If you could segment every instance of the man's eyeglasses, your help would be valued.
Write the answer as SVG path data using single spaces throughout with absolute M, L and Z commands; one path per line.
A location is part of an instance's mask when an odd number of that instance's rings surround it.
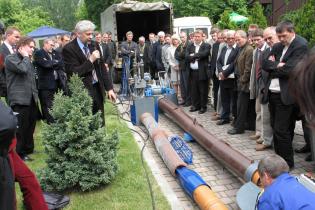
M 268 37 L 264 39 L 265 41 L 270 40 L 272 40 L 272 36 L 271 36 L 269 37 Z

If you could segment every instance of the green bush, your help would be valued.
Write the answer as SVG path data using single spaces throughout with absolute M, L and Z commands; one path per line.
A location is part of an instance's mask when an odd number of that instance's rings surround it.
M 263 29 L 267 27 L 267 19 L 265 15 L 264 16 L 264 11 L 262 5 L 258 2 L 256 1 L 251 9 L 250 8 L 249 15 L 250 13 L 249 19 L 249 23 L 257 24 L 259 27 Z
M 106 135 L 104 126 L 102 127 L 101 113 L 92 114 L 92 100 L 85 89 L 81 80 L 76 74 L 71 78 L 69 87 L 72 94 L 71 96 L 64 96 L 60 91 L 55 97 L 53 106 L 51 113 L 55 120 L 51 125 L 45 124 L 43 127 L 42 136 L 48 158 L 46 161 L 48 167 L 40 171 L 40 181 L 44 189 L 48 191 L 56 190 L 61 191 L 67 189 L 77 188 L 83 191 L 90 190 L 102 185 L 109 183 L 115 176 L 118 169 L 117 158 L 118 136 L 116 131 L 110 136 Z
M 308 40 L 310 46 L 314 46 L 315 44 L 315 21 L 314 23 L 315 17 L 315 0 L 308 0 L 300 9 L 293 11 L 290 12 L 284 15 L 281 19 L 284 20 L 291 20 L 295 25 L 295 27 L 296 33 L 302 36 Z

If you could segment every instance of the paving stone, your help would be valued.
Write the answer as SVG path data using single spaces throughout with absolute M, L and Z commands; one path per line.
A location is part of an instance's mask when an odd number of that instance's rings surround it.
M 188 166 L 191 169 L 195 170 L 210 185 L 212 189 L 229 209 L 235 210 L 238 209 L 236 202 L 236 194 L 239 188 L 243 185 L 243 181 L 228 170 L 219 162 L 206 150 L 200 146 L 197 142 L 187 143 L 193 152 L 193 164 Z M 219 140 L 227 142 L 231 147 L 237 150 L 249 158 L 258 161 L 267 155 L 274 154 L 272 149 L 259 152 L 255 151 L 256 142 L 248 138 L 253 132 L 246 131 L 244 134 L 238 135 L 228 135 L 226 131 L 232 127 L 229 125 L 217 126 L 215 121 L 210 120 L 210 113 L 214 111 L 209 108 L 207 113 L 200 115 L 196 113 L 192 113 L 188 112 L 188 108 L 182 108 L 192 117 L 196 118 L 197 122 L 201 123 L 205 129 L 215 135 Z M 156 150 L 153 143 L 150 140 L 147 144 L 146 148 L 155 162 L 159 165 L 159 172 L 161 175 L 160 179 L 164 179 L 169 185 L 178 199 L 181 206 L 179 209 L 192 210 L 199 209 L 192 199 L 187 195 L 181 187 L 178 179 L 174 178 L 166 167 Z M 295 167 L 291 174 L 298 175 L 307 171 L 314 171 L 315 167 L 314 162 L 305 162 L 304 159 L 306 155 L 304 154 L 295 154 Z M 166 115 L 160 114 L 158 123 L 161 127 L 181 136 L 183 136 L 184 131 L 167 117 Z M 301 126 L 301 122 L 298 122 L 295 129 L 296 134 L 293 143 L 294 148 L 301 148 L 305 143 L 302 136 L 303 132 Z M 140 129 L 134 126 L 145 138 L 146 134 Z M 128 110 L 125 105 L 121 110 Z

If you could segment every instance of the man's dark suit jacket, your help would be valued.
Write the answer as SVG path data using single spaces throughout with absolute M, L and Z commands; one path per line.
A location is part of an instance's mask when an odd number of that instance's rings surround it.
M 22 105 L 29 106 L 33 98 L 36 103 L 38 100 L 38 91 L 36 86 L 35 77 L 35 71 L 32 63 L 29 57 L 24 57 L 19 53 L 13 53 L 15 54 L 8 55 L 5 61 L 6 69 L 6 79 L 8 95 L 8 100 L 11 107 L 15 105 Z
M 267 55 L 262 64 L 263 70 L 269 72 L 269 77 L 266 89 L 269 88 L 271 79 L 275 78 L 279 78 L 280 87 L 281 93 L 281 99 L 283 104 L 287 105 L 294 104 L 294 100 L 290 93 L 289 89 L 289 85 L 288 81 L 290 74 L 296 65 L 308 51 L 307 42 L 303 37 L 296 35 L 295 39 L 291 43 L 284 56 L 282 60 L 285 64 L 282 68 L 277 68 L 277 66 L 280 62 L 280 58 L 281 58 L 284 47 L 283 43 L 278 43 L 274 45 L 271 51 L 268 56 Z M 275 55 L 275 62 L 271 61 L 268 59 L 271 55 Z
M 34 65 L 36 66 L 38 75 L 38 89 L 45 90 L 53 90 L 57 89 L 57 84 L 55 79 L 54 70 L 56 71 L 63 70 L 63 61 L 60 54 L 56 51 L 52 51 L 52 55 L 51 53 L 52 58 L 50 58 L 49 54 L 43 49 L 39 49 L 41 50 L 37 50 L 34 54 Z
M 188 41 L 186 41 L 186 44 L 185 42 L 184 46 L 182 42 L 176 49 L 175 54 L 175 59 L 179 61 L 179 67 L 180 71 L 187 71 L 188 63 L 189 63 L 186 58 L 185 55 L 186 57 L 186 52 L 188 44 Z M 189 72 L 189 67 L 188 70 Z
M 104 62 L 105 63 L 109 65 L 112 64 L 112 54 L 109 44 L 102 43 L 101 45 L 102 49 L 102 58 Z
M 236 83 L 235 85 L 236 80 L 231 78 L 227 78 L 230 74 L 234 73 L 234 70 L 235 60 L 237 56 L 238 52 L 238 48 L 232 48 L 232 50 L 227 60 L 227 61 L 226 65 L 230 65 L 229 66 L 226 70 L 223 70 L 225 55 L 227 51 L 227 46 L 224 46 L 220 54 L 220 56 L 217 61 L 217 66 L 218 72 L 223 74 L 226 79 L 225 80 L 221 80 L 220 83 L 223 87 L 230 88 L 231 88 L 235 87 Z
M 165 71 L 164 66 L 162 62 L 162 48 L 164 44 L 161 44 L 160 41 L 158 41 L 153 44 L 152 53 L 152 58 L 154 65 L 155 69 L 158 71 Z
M 220 44 L 219 42 L 215 42 L 212 46 L 212 51 L 210 63 L 210 70 L 213 77 L 215 74 L 217 64 L 218 54 Z
M 62 50 L 65 68 L 69 80 L 74 73 L 79 75 L 81 77 L 85 87 L 89 92 L 92 97 L 93 89 L 93 79 L 92 72 L 94 68 L 95 70 L 99 81 L 98 83 L 99 89 L 104 97 L 105 90 L 110 90 L 113 88 L 111 80 L 108 73 L 104 68 L 104 64 L 102 60 L 96 61 L 92 64 L 86 57 L 79 46 L 77 42 L 77 38 L 76 38 L 65 46 Z M 99 46 L 95 45 L 95 48 L 100 51 Z
M 7 94 L 6 80 L 4 64 L 5 60 L 6 57 L 11 54 L 9 50 L 5 44 L 3 43 L 0 47 L 0 54 L 2 62 L 3 62 L 0 68 L 0 96 L 6 96 Z
M 210 50 L 211 46 L 207 43 L 203 42 L 202 43 L 199 49 L 198 53 L 195 53 L 195 47 L 194 43 L 189 44 L 186 51 L 186 58 L 190 63 L 188 64 L 189 66 L 191 62 L 195 62 L 195 60 L 198 60 L 198 70 L 197 70 L 199 73 L 199 80 L 208 80 L 212 76 L 208 67 L 209 58 Z M 190 55 L 193 54 L 195 55 Z

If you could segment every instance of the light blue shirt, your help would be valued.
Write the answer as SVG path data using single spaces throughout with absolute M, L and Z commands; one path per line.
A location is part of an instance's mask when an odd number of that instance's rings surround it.
M 77 37 L 77 42 L 84 55 L 86 55 L 86 53 L 84 49 L 85 45 L 86 44 L 82 44 L 84 43 L 78 38 Z M 87 47 L 88 51 L 89 53 L 89 50 Z

